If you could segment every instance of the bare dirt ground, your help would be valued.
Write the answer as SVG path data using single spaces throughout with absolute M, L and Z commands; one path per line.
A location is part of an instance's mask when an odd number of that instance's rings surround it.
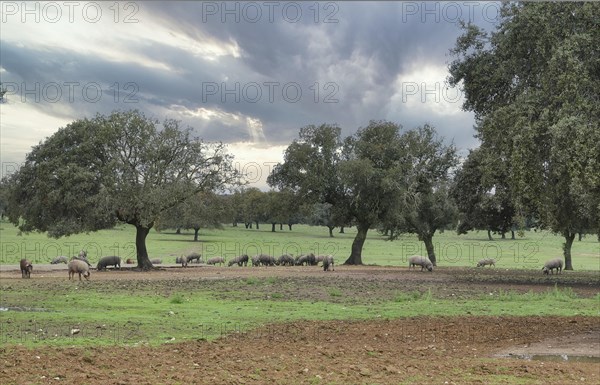
M 115 384 L 344 384 L 600 384 L 600 361 L 556 361 L 556 355 L 600 357 L 600 317 L 509 317 L 461 316 L 457 317 L 418 317 L 393 320 L 349 321 L 302 321 L 272 325 L 256 330 L 236 333 L 211 341 L 168 343 L 160 346 L 67 347 L 36 347 L 0 346 L 0 384 Z M 338 266 L 334 272 L 326 273 L 315 267 L 238 268 L 195 266 L 191 268 L 165 268 L 143 273 L 128 268 L 120 271 L 93 272 L 91 277 L 100 290 L 117 282 L 133 287 L 149 283 L 171 287 L 225 288 L 228 281 L 253 277 L 276 277 L 281 289 L 330 285 L 343 292 L 362 293 L 349 300 L 361 302 L 374 297 L 386 298 L 399 290 L 432 290 L 435 295 L 445 297 L 469 297 L 499 290 L 523 292 L 546 290 L 555 286 L 569 286 L 580 296 L 592 296 L 600 292 L 600 277 L 594 272 L 566 272 L 558 276 L 545 277 L 536 272 L 497 269 L 439 268 L 433 273 L 410 271 L 406 268 Z M 64 264 L 62 268 L 37 266 L 28 284 L 44 289 L 68 276 Z M 4 267 L 0 273 L 2 287 L 13 287 L 23 284 L 17 268 Z M 526 360 L 505 357 L 507 356 L 553 354 L 546 359 Z M 308 294 L 294 289 L 285 295 L 303 297 Z M 248 286 L 262 296 L 262 285 Z M 339 301 L 348 301 L 347 296 L 341 295 Z

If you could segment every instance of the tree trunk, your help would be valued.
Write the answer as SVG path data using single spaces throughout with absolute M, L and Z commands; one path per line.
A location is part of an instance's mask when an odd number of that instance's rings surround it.
M 565 238 L 565 242 L 563 245 L 563 249 L 565 261 L 565 270 L 573 270 L 571 255 L 571 249 L 576 233 L 572 233 L 567 230 L 567 231 L 562 234 Z
M 288 223 L 289 231 L 292 231 L 292 226 L 294 225 L 290 223 L 289 225 Z
M 334 237 L 333 232 L 333 228 L 334 230 L 335 226 L 327 226 L 329 230 L 329 236 L 333 238 Z
M 515 240 L 515 231 L 513 230 L 511 230 L 511 239 L 514 240 Z
M 339 233 L 342 234 L 344 234 L 344 226 L 341 226 L 340 229 Z
M 488 236 L 488 240 L 492 241 L 493 239 L 491 235 L 491 230 L 488 229 L 487 232 Z
M 578 241 L 582 241 L 583 237 L 583 233 L 578 233 Z
M 256 223 L 256 229 L 259 230 L 259 222 L 258 221 L 254 222 Z
M 506 239 L 505 232 L 501 232 L 501 239 Z
M 272 230 L 270 231 L 275 232 L 276 232 L 275 226 L 276 228 L 276 223 L 272 223 Z
M 148 234 L 152 226 L 147 227 L 140 225 L 136 225 L 136 248 L 138 267 L 143 270 L 148 270 L 153 268 L 153 266 L 149 259 L 145 241 Z
M 194 241 L 198 241 L 198 237 L 199 231 L 200 228 L 194 228 L 195 233 L 194 234 Z
M 181 228 L 178 227 L 176 230 L 176 234 L 180 234 L 181 232 Z
M 354 239 L 352 245 L 352 249 L 351 254 L 348 259 L 343 263 L 346 265 L 362 265 L 362 249 L 370 226 L 367 224 L 358 224 L 357 227 L 357 234 Z
M 251 224 L 249 223 L 245 223 L 245 228 L 248 229 L 249 228 Z
M 232 225 L 232 227 L 237 227 L 238 225 L 238 224 L 235 220 Z
M 433 238 L 433 234 L 425 234 L 421 236 L 421 237 L 425 245 L 429 260 L 432 262 L 433 266 L 437 266 L 437 263 L 434 249 Z

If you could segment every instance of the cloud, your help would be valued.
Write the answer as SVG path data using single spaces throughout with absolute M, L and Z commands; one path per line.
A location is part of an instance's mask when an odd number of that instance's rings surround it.
M 309 124 L 337 123 L 347 136 L 374 119 L 391 119 L 408 128 L 430 122 L 445 136 L 466 149 L 478 144 L 472 137 L 473 116 L 460 110 L 460 103 L 450 103 L 446 100 L 455 90 L 435 89 L 447 76 L 448 51 L 460 33 L 455 15 L 457 11 L 484 24 L 483 7 L 480 3 L 360 2 L 285 2 L 131 2 L 79 4 L 70 16 L 64 4 L 56 3 L 63 15 L 54 22 L 58 15 L 51 6 L 39 4 L 41 22 L 32 22 L 30 14 L 24 24 L 19 10 L 9 9 L 5 12 L 0 43 L 0 74 L 2 82 L 10 86 L 9 102 L 2 105 L 2 142 L 13 150 L 2 154 L 2 159 L 22 159 L 31 146 L 69 121 L 115 110 L 136 108 L 153 117 L 180 119 L 206 140 L 232 143 L 241 154 L 243 146 L 257 145 L 276 148 L 289 144 L 297 135 L 299 128 Z M 440 95 L 428 95 L 422 103 L 419 94 L 409 95 L 407 87 L 411 82 L 419 85 L 419 92 L 432 89 Z M 100 17 L 94 22 L 96 7 L 101 7 Z M 493 15 L 494 7 L 487 6 L 487 15 Z M 266 156 L 269 151 L 249 152 Z M 39 123 L 47 127 L 39 132 Z

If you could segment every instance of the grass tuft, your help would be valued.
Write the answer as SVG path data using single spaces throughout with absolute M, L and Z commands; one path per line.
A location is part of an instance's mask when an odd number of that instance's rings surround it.
M 175 294 L 170 298 L 169 302 L 173 304 L 182 304 L 185 302 L 185 298 L 180 294 Z
M 433 299 L 433 295 L 430 287 L 424 292 L 415 291 L 403 292 L 399 292 L 394 295 L 393 301 L 397 303 L 409 302 L 424 301 L 431 302 Z
M 560 288 L 555 284 L 554 288 L 550 291 L 546 293 L 550 300 L 551 299 L 566 302 L 578 298 L 577 292 L 576 294 L 571 287 Z

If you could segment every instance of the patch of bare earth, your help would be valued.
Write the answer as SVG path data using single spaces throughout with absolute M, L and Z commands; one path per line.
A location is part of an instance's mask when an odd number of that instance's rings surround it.
M 497 355 L 527 350 L 562 354 L 599 356 L 600 319 L 596 317 L 508 317 L 462 316 L 458 317 L 424 317 L 363 321 L 304 321 L 270 325 L 259 329 L 232 334 L 213 341 L 193 341 L 164 344 L 160 346 L 58 347 L 41 346 L 32 348 L 9 346 L 0 347 L 0 385 L 46 384 L 101 385 L 174 384 L 421 384 L 600 384 L 600 363 L 502 358 Z M 165 269 L 144 273 L 128 270 L 92 273 L 92 284 L 99 290 L 110 290 L 111 285 L 143 285 L 149 283 L 160 285 L 198 288 L 209 282 L 277 277 L 279 287 L 334 284 L 343 290 L 372 291 L 390 296 L 397 290 L 432 288 L 438 296 L 478 294 L 493 290 L 517 291 L 546 290 L 556 285 L 572 287 L 579 296 L 597 295 L 599 288 L 597 274 L 588 276 L 566 273 L 559 277 L 545 277 L 533 272 L 507 272 L 501 269 L 439 269 L 434 273 L 423 273 L 405 268 L 353 267 L 339 266 L 335 272 L 326 273 L 318 268 L 217 268 L 202 267 Z M 6 290 L 17 290 L 22 285 L 38 285 L 41 290 L 66 280 L 66 271 L 37 269 L 31 280 L 22 280 L 18 271 L 0 271 L 1 286 Z M 248 290 L 262 290 L 266 285 L 247 285 Z M 356 297 L 360 302 L 373 294 Z
M 0 350 L 0 384 L 119 384 L 355 384 L 395 384 L 405 382 L 419 384 L 487 384 L 504 383 L 506 377 L 515 377 L 535 383 L 570 384 L 579 383 L 600 384 L 599 363 L 526 361 L 507 358 L 491 358 L 498 352 L 510 347 L 531 345 L 553 336 L 559 339 L 600 330 L 596 317 L 419 317 L 398 320 L 306 322 L 295 322 L 228 336 L 211 342 L 201 341 L 167 344 L 157 347 L 130 347 L 62 348 L 43 347 L 28 349 L 21 347 L 5 347 Z

